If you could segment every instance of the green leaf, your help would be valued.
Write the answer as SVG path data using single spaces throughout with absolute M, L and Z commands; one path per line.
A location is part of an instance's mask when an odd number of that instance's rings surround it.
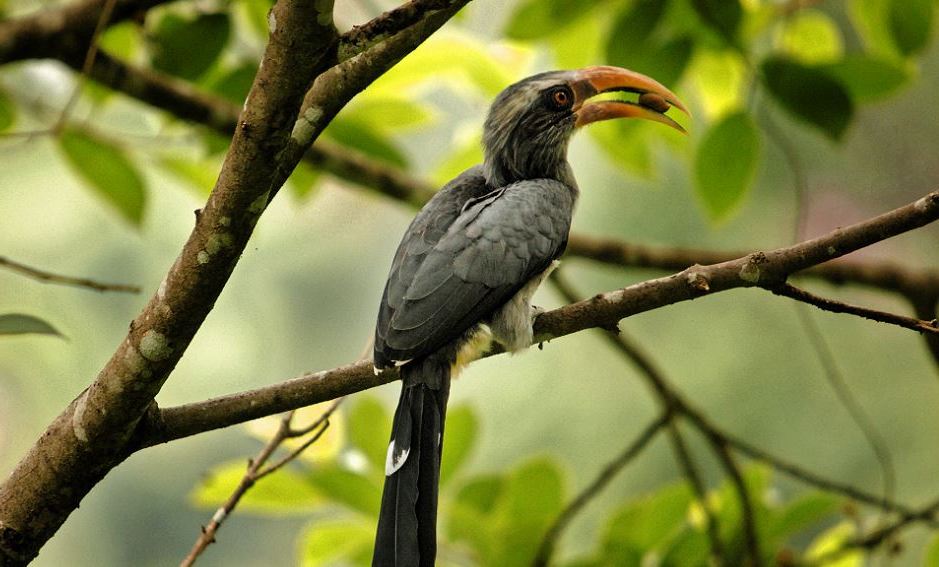
M 470 167 L 483 162 L 483 153 L 481 137 L 481 133 L 476 132 L 464 140 L 454 144 L 452 152 L 443 159 L 435 168 L 432 175 L 434 182 L 442 186 Z
M 585 15 L 596 4 L 597 0 L 525 0 L 516 8 L 503 32 L 508 38 L 519 40 L 531 40 L 554 34 Z
M 818 128 L 833 140 L 839 140 L 843 135 L 853 116 L 853 103 L 848 93 L 841 83 L 819 68 L 806 66 L 783 57 L 773 57 L 764 61 L 761 66 L 763 79 L 770 92 L 791 114 Z
M 447 522 L 448 536 L 454 541 L 465 542 L 473 548 L 483 564 L 493 564 L 491 561 L 499 544 L 497 531 L 500 527 L 494 520 L 497 505 L 508 480 L 502 476 L 492 475 L 477 477 L 469 481 L 462 487 L 449 507 Z
M 713 28 L 731 45 L 737 45 L 737 33 L 744 13 L 738 0 L 692 0 L 693 7 L 704 22 Z
M 512 82 L 523 72 L 531 58 L 529 51 L 503 44 L 499 45 L 499 57 L 492 56 L 486 44 L 463 35 L 456 35 L 444 33 L 436 34 L 373 83 L 369 88 L 371 94 L 389 97 L 400 97 L 402 92 L 429 81 L 436 86 L 447 80 L 456 80 L 477 90 L 489 98 L 493 97 Z
M 795 59 L 807 64 L 832 62 L 838 60 L 842 55 L 844 50 L 843 41 L 840 30 L 834 20 L 823 12 L 816 10 L 801 10 L 793 17 L 786 21 L 781 34 L 780 41 L 782 50 Z
M 443 453 L 440 472 L 440 484 L 444 486 L 467 459 L 476 441 L 478 425 L 478 421 L 471 407 L 467 405 L 463 405 L 448 410 L 447 414 L 444 445 L 445 449 Z
M 640 559 L 645 552 L 661 547 L 669 538 L 681 532 L 687 524 L 688 511 L 692 501 L 692 493 L 686 482 L 667 486 L 648 496 L 632 501 L 614 515 L 607 526 L 603 541 L 604 557 L 612 558 L 620 555 L 627 557 L 635 555 Z
M 703 565 L 708 565 L 708 557 L 710 553 L 710 543 L 705 533 L 689 528 L 682 531 L 671 543 L 663 555 L 661 564 L 670 567 L 699 567 Z
M 239 512 L 278 516 L 307 514 L 327 501 L 301 473 L 285 467 L 259 480 L 244 495 L 238 505 Z M 233 461 L 215 466 L 204 479 L 190 492 L 189 499 L 193 505 L 204 508 L 215 508 L 221 506 L 231 495 L 242 481 L 247 465 L 245 461 Z
M 652 174 L 652 163 L 650 146 L 648 142 L 647 125 L 636 121 L 618 120 L 611 120 L 592 124 L 588 130 L 590 134 L 598 143 L 607 155 L 619 166 L 641 176 L 647 177 Z
M 893 0 L 862 0 L 864 1 L 848 2 L 846 5 L 857 32 L 864 42 L 868 52 L 893 59 L 899 55 L 888 21 Z
M 932 542 L 928 545 L 926 553 L 926 559 L 924 563 L 924 567 L 939 567 L 939 534 L 932 539 Z
M 391 427 L 391 418 L 383 404 L 373 397 L 368 395 L 361 395 L 356 397 L 348 410 L 348 433 L 350 442 L 363 453 L 374 471 L 384 474 L 385 462 L 388 443 L 386 439 Z
M 594 12 L 587 17 L 577 19 L 564 29 L 564 33 L 553 34 L 548 39 L 552 51 L 553 57 L 559 68 L 571 69 L 584 67 L 600 60 L 605 36 L 605 15 Z
M 218 164 L 213 160 L 206 159 L 196 160 L 178 157 L 164 157 L 159 160 L 160 165 L 174 176 L 196 190 L 197 195 L 207 196 L 211 191 L 216 181 L 218 169 Z
M 694 46 L 693 40 L 685 35 L 667 39 L 659 39 L 655 31 L 658 29 L 668 3 L 658 0 L 642 0 L 622 11 L 615 21 L 608 37 L 606 48 L 607 63 L 631 69 L 651 76 L 666 86 L 676 84 L 690 61 Z
M 330 123 L 322 134 L 340 144 L 354 149 L 376 159 L 401 167 L 407 167 L 407 160 L 404 155 L 391 140 L 382 135 L 368 125 L 339 117 Z
M 271 0 L 240 0 L 237 5 L 238 10 L 242 13 L 252 29 L 258 37 L 266 39 L 269 33 L 268 15 L 275 2 Z
M 695 189 L 711 219 L 718 220 L 726 218 L 742 201 L 752 186 L 760 155 L 760 138 L 758 129 L 748 114 L 741 111 L 726 116 L 706 132 L 697 151 L 695 159 Z
M 746 71 L 745 63 L 738 53 L 727 50 L 716 51 L 699 49 L 695 56 L 692 69 L 689 73 L 689 79 L 694 82 L 707 116 L 716 117 L 724 114 L 742 106 L 744 102 L 744 82 Z
M 891 0 L 889 10 L 889 27 L 896 45 L 903 54 L 908 56 L 923 50 L 929 42 L 934 12 L 933 0 Z
M 229 16 L 224 13 L 201 14 L 189 19 L 174 13 L 168 13 L 160 21 L 152 35 L 153 49 L 153 65 L 157 69 L 190 80 L 195 80 L 204 74 L 220 56 L 228 41 L 231 29 Z
M 510 567 L 516 565 L 530 565 L 544 532 L 563 507 L 564 488 L 560 470 L 553 461 L 546 459 L 539 459 L 523 464 L 510 475 L 500 495 L 499 510 L 495 521 L 499 529 L 496 534 L 498 549 L 493 561 L 486 564 Z
M 766 537 L 771 540 L 783 539 L 796 534 L 834 516 L 839 509 L 841 499 L 831 494 L 820 492 L 813 492 L 802 496 L 788 504 L 781 510 L 775 510 L 771 513 L 766 533 Z
M 132 60 L 141 48 L 142 44 L 139 25 L 135 22 L 131 21 L 125 21 L 113 25 L 104 30 L 99 39 L 98 45 L 102 50 L 115 57 L 125 60 Z
M 884 59 L 861 54 L 850 55 L 839 61 L 822 67 L 823 70 L 841 82 L 849 93 L 852 99 L 858 102 L 871 102 L 884 99 L 906 84 L 910 78 L 909 73 L 901 66 Z
M 0 133 L 10 128 L 13 124 L 15 120 L 15 107 L 13 101 L 2 91 L 0 91 Z
M 288 179 L 288 184 L 292 194 L 297 200 L 302 201 L 310 198 L 314 194 L 317 187 L 320 176 L 319 171 L 308 165 L 301 162 L 296 167 Z
M 818 536 L 807 549 L 805 557 L 811 565 L 814 560 L 819 559 L 831 553 L 842 549 L 847 541 L 856 535 L 856 528 L 851 522 L 845 521 L 827 530 Z M 847 549 L 844 553 L 839 553 L 836 559 L 823 562 L 824 567 L 862 567 L 865 563 L 863 551 Z
M 243 63 L 237 67 L 226 72 L 210 85 L 209 89 L 226 99 L 234 103 L 241 105 L 245 100 L 254 80 L 257 70 L 257 66 L 253 63 Z
M 59 144 L 70 166 L 108 203 L 116 209 L 123 218 L 135 226 L 140 226 L 142 220 L 146 199 L 143 180 L 134 166 L 121 149 L 88 133 L 75 129 L 67 129 L 60 135 Z
M 302 532 L 300 540 L 300 564 L 304 567 L 315 567 L 341 565 L 367 565 L 371 557 L 375 527 L 373 523 L 345 519 L 341 520 L 313 522 Z
M 50 324 L 43 320 L 30 315 L 12 313 L 10 314 L 0 314 L 0 335 L 37 334 L 52 335 L 54 336 L 65 337 Z
M 366 96 L 343 110 L 342 118 L 349 121 L 367 126 L 372 129 L 380 130 L 387 133 L 409 129 L 427 124 L 432 119 L 432 114 L 425 106 L 407 99 L 382 96 Z
M 353 510 L 363 513 L 368 517 L 377 517 L 381 499 L 381 488 L 371 479 L 333 464 L 324 464 L 313 467 L 307 478 L 323 494 L 328 494 L 333 501 L 344 504 Z

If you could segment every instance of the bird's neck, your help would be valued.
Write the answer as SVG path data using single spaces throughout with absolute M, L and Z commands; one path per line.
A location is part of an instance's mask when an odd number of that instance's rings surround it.
M 494 154 L 487 154 L 483 166 L 483 171 L 488 185 L 495 187 L 503 187 L 519 181 L 538 179 L 551 179 L 559 181 L 569 187 L 576 198 L 578 191 L 578 186 L 572 170 L 566 158 L 566 150 L 560 155 L 508 156 L 501 152 Z

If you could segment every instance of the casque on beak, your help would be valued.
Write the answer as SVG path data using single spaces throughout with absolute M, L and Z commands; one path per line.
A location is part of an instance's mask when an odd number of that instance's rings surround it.
M 581 127 L 594 122 L 618 118 L 640 118 L 660 122 L 685 133 L 685 129 L 664 113 L 672 106 L 691 116 L 687 109 L 674 93 L 652 78 L 626 69 L 610 66 L 596 66 L 577 70 L 571 86 L 575 96 L 576 127 Z M 607 100 L 588 102 L 588 99 L 599 94 L 617 91 L 631 92 L 640 94 L 639 103 L 615 100 Z

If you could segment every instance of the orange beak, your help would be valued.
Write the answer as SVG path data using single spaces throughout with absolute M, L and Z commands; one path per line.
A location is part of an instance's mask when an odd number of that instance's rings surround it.
M 618 118 L 640 118 L 659 122 L 686 133 L 683 127 L 664 113 L 672 106 L 691 116 L 687 109 L 674 93 L 652 78 L 626 69 L 609 66 L 594 66 L 575 71 L 575 78 L 571 86 L 575 94 L 576 127 L 580 127 L 594 122 Z M 631 92 L 641 94 L 638 103 L 615 100 L 606 100 L 588 103 L 587 99 L 602 93 L 617 91 Z

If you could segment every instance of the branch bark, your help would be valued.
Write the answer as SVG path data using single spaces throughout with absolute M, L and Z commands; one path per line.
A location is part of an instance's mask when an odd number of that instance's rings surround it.
M 52 423 L 0 488 L 0 563 L 14 565 L 28 563 L 77 506 L 84 495 L 129 454 L 124 450 L 133 430 L 175 366 L 224 287 L 266 203 L 271 180 L 296 119 L 298 108 L 310 83 L 315 66 L 337 37 L 331 14 L 332 3 L 315 0 L 280 0 L 271 11 L 278 24 L 272 35 L 218 180 L 189 238 L 157 292 L 133 322 L 130 331 L 93 383 Z
M 908 205 L 865 221 L 832 232 L 825 236 L 768 252 L 759 252 L 729 261 L 707 266 L 696 265 L 676 274 L 605 293 L 540 315 L 535 323 L 536 341 L 546 341 L 590 328 L 614 329 L 620 319 L 646 311 L 732 289 L 764 286 L 785 281 L 792 274 L 932 222 L 939 220 L 939 190 Z M 370 362 L 361 361 L 346 366 L 304 375 L 278 384 L 181 406 L 162 409 L 153 408 L 141 423 L 134 447 L 145 447 L 347 395 L 396 380 L 398 376 L 394 369 L 375 376 Z

